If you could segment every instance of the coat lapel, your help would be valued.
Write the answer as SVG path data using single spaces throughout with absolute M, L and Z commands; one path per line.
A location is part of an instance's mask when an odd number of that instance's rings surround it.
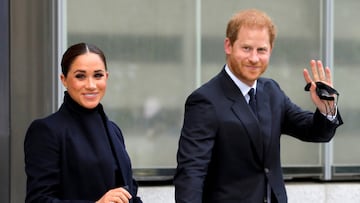
M 128 177 L 127 172 L 129 172 L 127 169 L 131 167 L 132 166 L 128 166 L 129 160 L 126 153 L 124 144 L 122 143 L 120 138 L 121 134 L 121 132 L 117 129 L 108 121 L 107 122 L 107 126 L 109 133 L 109 139 L 113 148 L 114 148 L 115 153 L 115 157 L 120 170 L 121 171 L 122 179 L 123 180 L 125 185 L 129 185 L 128 181 L 126 177 Z

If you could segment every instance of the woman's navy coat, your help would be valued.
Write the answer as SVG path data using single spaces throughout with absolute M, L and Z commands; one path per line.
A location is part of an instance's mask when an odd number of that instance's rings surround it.
M 84 109 L 72 100 L 66 92 L 64 102 L 57 112 L 43 119 L 39 119 L 32 122 L 27 132 L 24 145 L 25 153 L 25 168 L 27 176 L 27 189 L 26 202 L 94 202 L 101 198 L 107 191 L 116 187 L 123 186 L 127 188 L 133 197 L 130 202 L 139 203 L 142 201 L 137 196 L 137 184 L 133 178 L 130 160 L 125 148 L 124 141 L 121 131 L 118 126 L 107 118 L 100 103 L 96 109 L 97 111 Z M 119 173 L 114 173 L 114 165 L 119 169 Z

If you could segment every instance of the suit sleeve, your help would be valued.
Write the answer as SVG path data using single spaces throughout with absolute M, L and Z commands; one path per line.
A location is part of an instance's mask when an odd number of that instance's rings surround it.
M 331 121 L 325 116 L 317 109 L 316 109 L 315 113 L 310 112 L 301 110 L 299 107 L 294 104 L 287 98 L 286 106 L 287 106 L 285 123 L 283 128 L 285 133 L 297 138 L 303 141 L 310 142 L 328 142 L 332 139 L 335 134 L 337 127 L 343 124 L 343 123 L 339 110 L 335 119 Z
M 210 102 L 198 94 L 191 94 L 187 100 L 185 106 L 185 111 L 183 127 L 181 133 L 177 155 L 177 159 L 178 165 L 174 179 L 175 191 L 175 198 L 177 203 L 202 203 L 202 196 L 204 180 L 207 173 L 208 165 L 210 161 L 217 127 L 214 107 Z

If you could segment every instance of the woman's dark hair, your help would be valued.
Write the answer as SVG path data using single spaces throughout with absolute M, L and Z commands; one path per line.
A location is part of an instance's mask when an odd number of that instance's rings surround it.
M 62 74 L 66 77 L 70 68 L 71 65 L 76 58 L 78 56 L 90 52 L 99 55 L 103 62 L 104 62 L 105 68 L 107 70 L 106 58 L 102 50 L 101 50 L 97 47 L 95 45 L 84 43 L 79 43 L 71 46 L 67 49 L 63 55 L 61 62 Z

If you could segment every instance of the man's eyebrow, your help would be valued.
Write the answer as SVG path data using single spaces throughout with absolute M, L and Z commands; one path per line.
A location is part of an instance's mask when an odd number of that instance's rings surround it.
M 260 46 L 262 47 L 258 47 L 258 49 L 264 49 L 268 50 L 270 48 L 267 46 Z

